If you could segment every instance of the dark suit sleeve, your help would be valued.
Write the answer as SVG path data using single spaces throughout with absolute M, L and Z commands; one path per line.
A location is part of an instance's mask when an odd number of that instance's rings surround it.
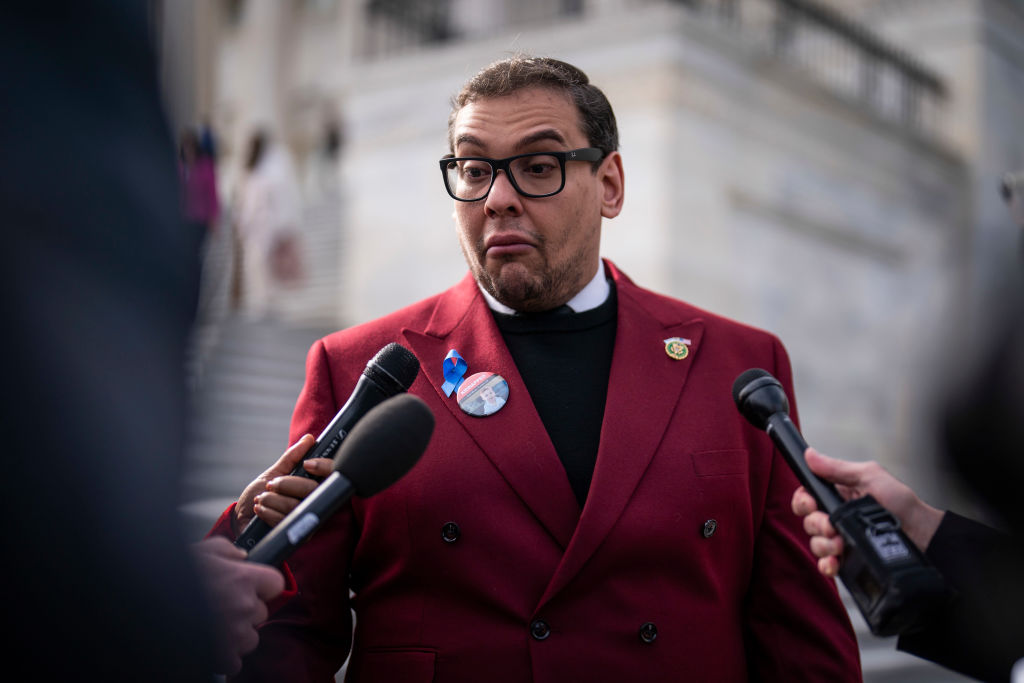
M 861 681 L 861 674 L 857 641 L 845 609 L 838 595 L 834 582 L 821 576 L 809 551 L 801 520 L 791 511 L 790 498 L 799 484 L 795 476 L 779 454 L 772 449 L 771 467 L 761 522 L 757 533 L 751 579 L 746 603 L 747 649 L 754 680 L 777 681 Z M 784 347 L 774 339 L 776 364 L 772 373 L 781 381 L 790 399 L 794 397 L 790 365 Z M 791 414 L 796 419 L 795 400 Z
M 922 630 L 899 638 L 898 648 L 970 676 L 989 681 L 1006 681 L 1016 660 L 1024 657 L 1024 558 L 1013 539 L 986 526 L 947 511 L 926 553 L 958 594 L 944 611 Z
M 300 682 L 313 681 L 331 682 L 348 655 L 352 634 L 352 623 L 349 592 L 349 572 L 352 550 L 357 534 L 352 508 L 350 504 L 340 510 L 306 543 L 293 554 L 287 563 L 299 593 L 281 605 L 259 629 L 260 641 L 257 649 L 244 659 L 242 671 L 232 681 Z M 308 354 L 306 380 L 293 415 L 290 442 L 294 442 L 305 433 L 319 434 L 341 406 L 335 398 L 331 368 L 323 341 L 315 343 Z M 342 382 L 354 388 L 357 377 L 346 378 Z

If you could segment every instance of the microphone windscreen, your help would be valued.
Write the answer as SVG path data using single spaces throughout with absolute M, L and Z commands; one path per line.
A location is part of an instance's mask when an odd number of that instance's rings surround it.
M 393 342 L 384 347 L 368 362 L 363 374 L 374 380 L 391 395 L 407 391 L 415 379 L 419 371 L 420 365 L 418 360 L 413 353 L 400 344 Z
M 416 463 L 428 444 L 434 428 L 434 417 L 427 405 L 418 397 L 404 393 L 387 399 L 370 410 L 353 428 L 344 441 L 334 461 L 334 469 L 351 481 L 358 496 L 369 497 L 383 490 L 399 479 Z
M 735 403 L 739 406 L 742 403 L 741 394 L 744 388 L 754 380 L 764 377 L 772 377 L 768 371 L 758 368 L 752 368 L 745 371 L 738 376 L 734 382 L 732 389 L 732 396 Z
M 739 375 L 733 385 L 733 399 L 740 413 L 752 424 L 759 429 L 766 429 L 772 416 L 778 414 L 788 415 L 789 405 L 785 391 L 780 382 L 767 371 L 757 368 L 752 368 Z

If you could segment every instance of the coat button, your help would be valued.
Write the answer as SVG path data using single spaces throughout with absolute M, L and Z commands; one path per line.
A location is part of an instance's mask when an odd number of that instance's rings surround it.
M 441 531 L 441 536 L 444 541 L 448 543 L 454 543 L 460 536 L 460 530 L 458 525 L 454 522 L 449 522 L 444 524 Z
M 705 522 L 703 526 L 702 533 L 704 538 L 709 538 L 714 535 L 717 529 L 718 525 L 717 521 L 714 519 L 710 519 Z
M 540 641 L 547 639 L 550 635 L 551 631 L 549 625 L 544 620 L 538 619 L 532 622 L 530 626 L 530 632 L 532 637 L 537 640 Z
M 656 625 L 652 622 L 646 622 L 639 628 L 639 635 L 640 639 L 643 643 L 650 644 L 656 640 L 658 634 Z

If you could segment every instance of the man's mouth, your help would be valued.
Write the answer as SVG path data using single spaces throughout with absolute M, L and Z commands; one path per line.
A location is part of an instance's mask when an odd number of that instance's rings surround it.
M 485 255 L 492 257 L 514 256 L 527 253 L 537 248 L 530 238 L 520 233 L 499 233 L 488 237 L 485 241 Z

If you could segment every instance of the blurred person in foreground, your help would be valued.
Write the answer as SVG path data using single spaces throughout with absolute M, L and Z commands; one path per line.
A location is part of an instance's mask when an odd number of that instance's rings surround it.
M 172 144 L 160 106 L 146 2 L 58 1 L 43 3 L 5 3 L 0 11 L 0 73 L 4 84 L 0 118 L 0 207 L 4 241 L 0 256 L 1 357 L 5 364 L 0 425 L 9 484 L 0 504 L 6 525 L 5 552 L 0 573 L 8 632 L 3 635 L 4 671 L 8 680 L 201 681 L 238 666 L 240 655 L 256 644 L 255 626 L 267 612 L 263 601 L 280 591 L 284 581 L 277 571 L 240 562 L 240 552 L 222 539 L 203 542 L 188 552 L 178 512 L 185 413 L 184 352 L 196 301 L 199 257 L 181 222 Z
M 578 68 L 555 59 L 518 57 L 495 62 L 471 79 L 455 99 L 449 121 L 450 154 L 440 160 L 443 186 L 453 198 L 456 232 L 470 271 L 453 288 L 381 319 L 330 335 L 313 345 L 292 425 L 292 437 L 321 430 L 351 393 L 367 359 L 388 342 L 398 341 L 415 352 L 423 369 L 409 391 L 426 400 L 438 421 L 430 447 L 408 475 L 372 499 L 354 499 L 289 560 L 297 591 L 260 629 L 260 647 L 245 660 L 239 681 L 330 681 L 349 653 L 355 612 L 356 624 L 347 681 L 522 682 L 666 680 L 860 681 L 857 642 L 833 582 L 819 576 L 788 503 L 796 481 L 765 435 L 747 424 L 731 404 L 730 385 L 737 374 L 753 364 L 769 368 L 792 390 L 789 360 L 778 338 L 641 288 L 599 254 L 602 220 L 618 216 L 624 200 L 624 173 L 614 114 L 605 96 Z M 287 476 L 254 482 L 220 520 L 216 531 L 232 537 L 256 514 L 272 523 L 298 502 L 297 482 Z M 506 398 L 494 411 L 481 410 L 475 391 L 482 381 Z M 402 199 L 403 173 L 387 178 L 396 201 Z M 454 349 L 467 366 L 444 361 Z
M 978 358 L 965 362 L 965 379 L 956 380 L 938 411 L 942 442 L 947 456 L 963 479 L 1005 529 L 1000 531 L 952 512 L 930 507 L 912 490 L 875 462 L 850 462 L 829 458 L 809 448 L 805 455 L 809 468 L 819 476 L 834 483 L 847 500 L 870 494 L 899 520 L 908 537 L 925 553 L 955 591 L 955 596 L 936 617 L 901 634 L 896 647 L 967 675 L 989 681 L 1007 681 L 1013 669 L 1016 683 L 1024 679 L 1024 508 L 1019 504 L 1020 488 L 1024 483 L 1024 351 L 1024 278 L 1014 271 L 1006 287 L 1009 296 L 993 297 L 1000 311 L 992 319 L 999 321 L 991 341 L 981 344 Z M 794 512 L 801 516 L 821 573 L 831 577 L 837 575 L 844 542 L 804 488 L 799 486 L 790 501 Z M 1005 182 L 1002 190 L 1015 221 L 1024 228 L 1024 213 L 1019 213 L 1020 189 Z

